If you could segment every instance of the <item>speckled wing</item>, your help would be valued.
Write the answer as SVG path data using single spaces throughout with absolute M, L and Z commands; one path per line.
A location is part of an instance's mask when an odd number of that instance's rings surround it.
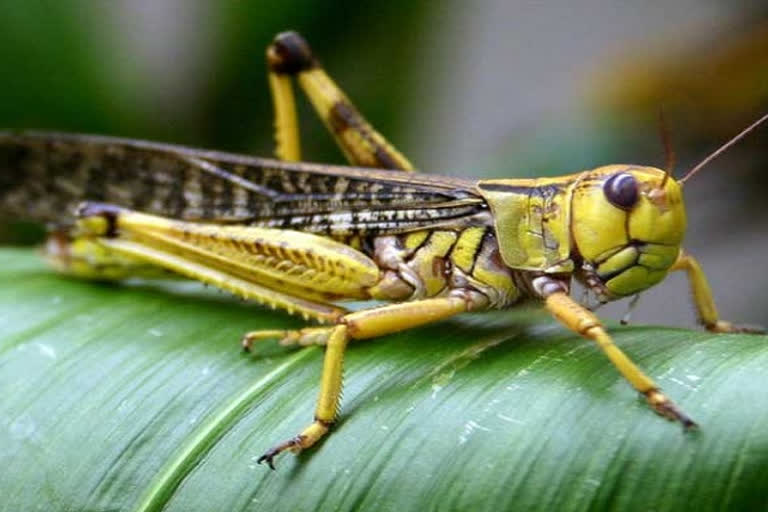
M 471 181 L 416 173 L 400 174 L 385 170 L 279 161 L 142 141 L 97 136 L 26 132 L 22 133 L 0 133 L 0 215 L 50 222 L 66 222 L 79 202 L 85 200 L 106 202 L 157 215 L 192 221 L 255 225 L 317 233 L 335 237 L 402 232 L 437 226 L 467 226 L 488 213 L 485 201 L 474 190 Z

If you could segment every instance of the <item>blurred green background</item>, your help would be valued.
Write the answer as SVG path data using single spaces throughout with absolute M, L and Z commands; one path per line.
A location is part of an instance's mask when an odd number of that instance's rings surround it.
M 76 131 L 149 139 L 268 156 L 272 153 L 271 107 L 265 79 L 264 49 L 276 32 L 292 28 L 304 33 L 325 66 L 369 119 L 425 172 L 502 177 L 563 174 L 608 163 L 629 162 L 661 166 L 665 163 L 655 117 L 664 105 L 682 172 L 768 108 L 768 12 L 748 2 L 707 2 L 681 0 L 659 3 L 586 0 L 578 3 L 488 0 L 484 2 L 376 2 L 139 0 L 83 1 L 57 2 L 7 1 L 0 6 L 0 128 Z M 686 186 L 690 228 L 687 246 L 701 259 L 711 279 L 723 317 L 766 324 L 768 237 L 765 203 L 768 129 L 764 129 L 723 157 Z M 693 317 L 683 276 L 646 293 L 634 317 L 637 322 L 691 325 Z M 315 161 L 343 162 L 321 125 L 302 102 L 304 158 Z M 2 227 L 4 239 L 13 242 L 28 238 L 28 228 Z M 607 316 L 621 316 L 625 305 L 609 307 Z

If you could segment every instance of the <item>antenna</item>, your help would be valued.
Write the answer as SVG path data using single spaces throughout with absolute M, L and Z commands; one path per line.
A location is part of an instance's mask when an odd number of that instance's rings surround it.
M 683 183 L 709 163 L 736 143 L 767 120 L 768 120 L 768 114 L 765 114 L 716 150 L 694 167 L 679 181 Z
M 669 177 L 673 174 L 676 161 L 676 156 L 673 147 L 672 148 L 670 133 L 666 121 L 663 107 L 660 107 L 659 112 L 659 119 L 658 117 L 660 134 L 665 153 L 665 174 L 659 188 L 663 190 Z

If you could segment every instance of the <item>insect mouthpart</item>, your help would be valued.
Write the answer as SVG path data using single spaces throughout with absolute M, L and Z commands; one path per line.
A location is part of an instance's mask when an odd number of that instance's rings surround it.
M 679 248 L 674 246 L 636 241 L 632 241 L 628 245 L 614 249 L 601 257 L 589 266 L 587 282 L 592 288 L 611 299 L 620 298 L 638 293 L 663 280 L 679 253 Z

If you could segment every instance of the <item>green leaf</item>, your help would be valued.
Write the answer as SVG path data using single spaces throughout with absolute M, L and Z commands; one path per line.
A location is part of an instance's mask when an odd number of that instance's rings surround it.
M 764 337 L 642 327 L 614 329 L 617 341 L 703 428 L 693 436 L 653 414 L 592 345 L 563 330 L 534 309 L 471 316 L 375 340 L 353 343 L 348 352 L 343 413 L 332 435 L 301 456 L 283 455 L 275 473 L 254 462 L 270 445 L 294 435 L 312 419 L 322 357 L 321 348 L 290 350 L 265 342 L 250 356 L 238 350 L 239 335 L 253 328 L 298 328 L 299 321 L 187 283 L 107 285 L 69 280 L 47 270 L 32 250 L 2 249 L 0 253 L 0 510 L 532 510 L 708 510 L 765 508 L 768 477 L 768 346 Z

